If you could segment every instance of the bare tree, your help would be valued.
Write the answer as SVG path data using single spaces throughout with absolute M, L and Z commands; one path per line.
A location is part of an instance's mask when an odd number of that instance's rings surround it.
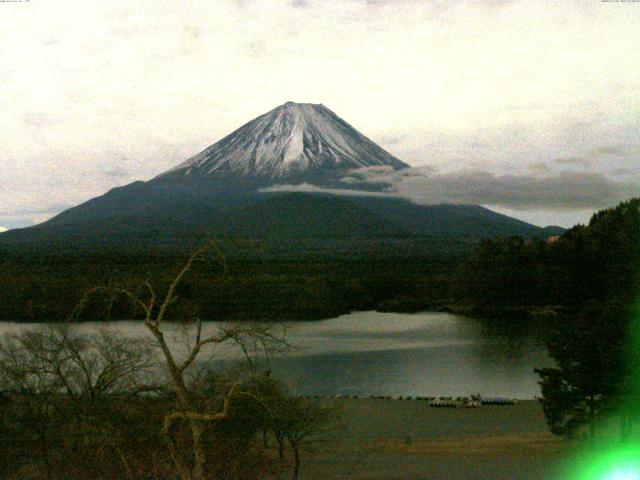
M 73 446 L 66 453 L 65 462 L 58 462 L 60 467 L 75 465 L 74 458 L 84 459 L 90 444 L 94 459 L 98 451 L 114 450 L 127 477 L 133 478 L 129 459 L 123 446 L 127 440 L 119 429 L 122 423 L 116 409 L 119 401 L 154 388 L 148 381 L 154 357 L 148 342 L 132 339 L 123 339 L 104 332 L 92 335 L 81 335 L 72 331 L 68 323 L 4 337 L 0 343 L 0 387 L 11 402 L 10 411 L 17 426 L 14 432 L 17 441 L 31 455 L 37 453 L 48 479 L 54 470 L 52 463 L 55 451 L 60 453 L 65 443 Z
M 49 374 L 38 369 L 39 362 L 22 349 L 17 342 L 4 337 L 0 345 L 0 389 L 3 393 L 2 418 L 2 430 L 0 436 L 3 440 L 4 457 L 2 462 L 8 469 L 17 470 L 27 451 L 32 452 L 31 459 L 37 459 L 47 479 L 51 479 L 52 465 L 52 448 L 57 436 L 51 419 L 54 408 L 54 397 L 59 391 L 59 385 Z
M 252 376 L 250 389 L 258 401 L 261 409 L 261 421 L 263 426 L 273 434 L 277 442 L 279 457 L 284 459 L 285 440 L 290 444 L 294 458 L 294 465 L 293 480 L 298 480 L 300 476 L 301 458 L 301 447 L 327 438 L 328 434 L 332 433 L 337 425 L 340 417 L 338 405 L 290 395 L 285 386 L 281 381 L 268 375 Z
M 329 439 L 331 435 L 339 424 L 340 416 L 340 408 L 335 404 L 326 400 L 320 401 L 291 395 L 282 381 L 267 374 L 253 374 L 241 386 L 242 390 L 238 396 L 238 400 L 242 399 L 245 411 L 250 411 L 257 425 L 272 433 L 276 438 L 279 457 L 284 459 L 285 442 L 289 443 L 293 454 L 294 460 L 293 480 L 299 480 L 301 465 L 301 448 Z M 265 436 L 262 442 L 266 442 Z
M 317 441 L 332 431 L 338 418 L 338 412 L 336 406 L 324 405 L 309 399 L 298 397 L 290 397 L 285 404 L 284 419 L 284 425 L 285 435 L 292 449 L 294 456 L 294 465 L 293 480 L 299 480 L 301 463 L 300 454 L 300 448 L 304 445 Z
M 176 291 L 181 282 L 196 262 L 213 249 L 221 257 L 214 241 L 210 242 L 191 256 L 170 283 L 165 294 L 160 299 L 150 282 L 145 282 L 142 286 L 146 292 L 144 299 L 128 290 L 111 286 L 92 288 L 84 297 L 77 310 L 79 313 L 90 296 L 97 292 L 107 292 L 113 299 L 115 295 L 123 295 L 144 312 L 144 325 L 156 341 L 162 353 L 164 364 L 171 380 L 172 387 L 175 392 L 178 408 L 165 415 L 161 431 L 175 468 L 183 480 L 205 480 L 205 469 L 206 457 L 203 442 L 203 434 L 210 425 L 229 418 L 230 404 L 233 398 L 244 394 L 237 389 L 237 385 L 231 385 L 225 395 L 221 407 L 212 412 L 213 402 L 201 402 L 195 385 L 189 381 L 188 373 L 208 347 L 226 344 L 235 345 L 247 354 L 259 348 L 266 352 L 284 344 L 284 338 L 273 333 L 271 329 L 255 324 L 240 324 L 224 326 L 209 334 L 203 333 L 203 324 L 200 318 L 181 318 L 182 324 L 192 330 L 194 340 L 188 343 L 186 352 L 182 355 L 167 341 L 165 324 L 168 310 L 178 299 Z M 173 432 L 175 426 L 184 422 L 190 429 L 193 456 L 181 454 Z

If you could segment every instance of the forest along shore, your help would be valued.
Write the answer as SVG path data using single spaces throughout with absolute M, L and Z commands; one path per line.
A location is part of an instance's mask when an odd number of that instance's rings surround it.
M 344 421 L 330 439 L 309 447 L 305 477 L 311 479 L 341 478 L 346 479 L 427 479 L 432 480 L 481 479 L 504 480 L 552 479 L 564 461 L 573 451 L 574 445 L 549 433 L 540 404 L 534 400 L 521 401 L 512 405 L 471 408 L 432 408 L 427 401 L 375 399 L 331 399 L 342 412 Z

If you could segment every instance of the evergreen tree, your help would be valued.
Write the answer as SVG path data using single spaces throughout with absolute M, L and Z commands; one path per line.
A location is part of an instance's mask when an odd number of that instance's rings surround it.
M 589 305 L 581 309 L 574 318 L 559 322 L 557 327 L 549 335 L 547 342 L 549 353 L 556 365 L 550 368 L 535 369 L 540 378 L 542 396 L 541 401 L 550 430 L 555 434 L 567 437 L 572 436 L 584 426 L 589 428 L 591 438 L 595 437 L 595 425 L 598 418 L 615 406 L 628 390 L 628 375 L 634 366 L 629 354 L 628 331 L 630 317 L 628 309 L 606 305 Z

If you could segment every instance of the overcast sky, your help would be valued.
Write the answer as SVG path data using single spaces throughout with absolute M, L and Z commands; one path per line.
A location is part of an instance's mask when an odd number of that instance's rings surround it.
M 286 101 L 323 103 L 377 143 L 417 169 L 397 182 L 397 192 L 422 203 L 445 201 L 481 203 L 534 223 L 567 225 L 587 221 L 593 209 L 609 206 L 640 191 L 640 2 L 569 1 L 267 0 L 165 0 L 91 1 L 33 0 L 25 3 L 0 3 L 0 225 L 13 228 L 43 221 L 59 211 L 134 180 L 146 180 L 189 157 L 256 116 Z

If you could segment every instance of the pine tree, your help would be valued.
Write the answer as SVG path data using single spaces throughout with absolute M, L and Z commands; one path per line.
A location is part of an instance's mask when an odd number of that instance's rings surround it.
M 540 378 L 542 396 L 541 401 L 548 425 L 553 433 L 567 437 L 573 436 L 584 427 L 588 427 L 592 440 L 595 436 L 596 420 L 613 408 L 626 393 L 629 385 L 628 374 L 633 370 L 628 348 L 628 328 L 631 318 L 629 309 L 611 306 L 588 305 L 584 307 L 572 319 L 564 319 L 549 336 L 547 342 L 549 353 L 556 365 L 550 368 L 535 369 Z

